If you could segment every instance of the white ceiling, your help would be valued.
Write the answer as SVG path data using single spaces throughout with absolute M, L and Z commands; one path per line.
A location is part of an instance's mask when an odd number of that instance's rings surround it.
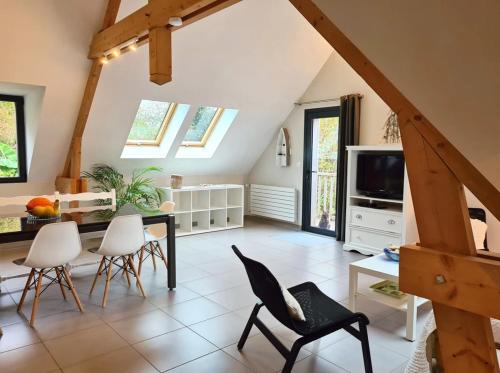
M 332 49 L 286 0 L 245 0 L 220 12 L 173 33 L 173 81 L 161 87 L 149 82 L 148 65 L 148 47 L 144 46 L 106 65 L 101 77 L 87 125 L 83 145 L 83 169 L 97 162 L 106 162 L 125 170 L 151 165 L 161 166 L 168 173 L 179 173 L 187 175 L 246 175 L 272 138 L 276 130 L 285 119 L 293 107 L 293 103 L 302 95 L 330 55 Z M 165 159 L 132 160 L 119 158 L 141 99 L 146 99 L 191 104 L 191 109 L 174 145 Z M 189 124 L 189 119 L 199 105 L 205 105 L 238 109 L 239 113 L 212 158 L 208 159 L 175 159 L 176 148 Z M 126 10 L 120 9 L 121 16 L 143 5 L 143 1 L 125 1 Z

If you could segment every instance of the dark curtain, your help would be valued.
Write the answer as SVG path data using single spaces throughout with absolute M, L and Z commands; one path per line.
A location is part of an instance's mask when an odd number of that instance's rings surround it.
M 359 145 L 360 111 L 360 102 L 361 96 L 354 94 L 341 97 L 339 134 L 337 168 L 337 184 L 336 207 L 336 216 L 335 229 L 337 241 L 345 241 L 346 210 L 347 180 L 347 152 L 346 147 L 350 145 Z

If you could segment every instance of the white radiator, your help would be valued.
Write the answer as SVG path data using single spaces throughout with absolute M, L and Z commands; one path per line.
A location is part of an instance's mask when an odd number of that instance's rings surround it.
M 289 222 L 295 222 L 296 218 L 296 190 L 292 188 L 279 187 L 253 184 L 251 184 L 250 195 L 250 214 L 261 216 Z

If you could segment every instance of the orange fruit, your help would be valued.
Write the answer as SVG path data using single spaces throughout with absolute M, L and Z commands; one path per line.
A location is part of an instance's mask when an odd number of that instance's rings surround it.
M 30 211 L 36 207 L 37 206 L 53 206 L 53 202 L 52 202 L 46 198 L 42 197 L 38 197 L 31 199 L 26 206 L 27 210 Z

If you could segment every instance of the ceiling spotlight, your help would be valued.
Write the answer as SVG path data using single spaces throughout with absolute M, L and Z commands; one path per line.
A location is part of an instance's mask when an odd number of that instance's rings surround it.
M 132 51 L 138 50 L 137 49 L 137 44 L 134 43 L 134 44 L 129 45 L 129 49 Z
M 105 56 L 101 58 L 100 59 L 101 64 L 105 65 L 106 64 L 109 62 L 107 57 Z
M 170 26 L 178 27 L 182 26 L 183 23 L 182 18 L 178 17 L 170 17 L 168 22 Z
M 115 49 L 112 51 L 112 55 L 115 57 L 119 57 L 120 55 L 120 51 L 119 49 Z

